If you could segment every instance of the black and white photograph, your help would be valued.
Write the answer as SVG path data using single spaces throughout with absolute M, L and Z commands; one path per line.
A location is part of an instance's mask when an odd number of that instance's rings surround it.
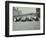
M 13 2 L 9 1 L 6 1 L 6 21 L 7 19 L 6 24 L 6 29 L 5 27 L 6 31 L 6 37 L 9 36 L 7 37 L 11 36 L 9 37 L 14 36 L 20 36 L 33 35 L 44 35 L 45 34 L 44 30 L 45 32 L 44 28 L 45 24 L 44 26 L 45 20 L 44 21 L 45 16 L 44 18 L 45 11 L 44 13 L 45 8 L 45 4 L 43 3 L 35 3 L 31 2 L 33 3 L 29 2 L 19 2 L 11 1 Z
M 40 30 L 40 8 L 27 7 L 13 7 L 13 31 L 26 30 Z

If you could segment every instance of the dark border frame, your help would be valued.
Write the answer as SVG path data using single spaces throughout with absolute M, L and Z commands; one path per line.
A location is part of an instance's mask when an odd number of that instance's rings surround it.
M 25 2 L 13 1 L 5 1 L 5 37 L 11 37 L 22 36 L 28 36 L 32 35 L 30 36 L 35 35 L 45 35 L 45 3 L 41 3 L 33 2 Z M 32 34 L 28 34 L 18 35 L 9 35 L 9 4 L 11 3 L 15 3 L 26 4 L 34 4 L 39 5 L 43 5 L 43 26 L 44 24 L 43 29 L 43 33 Z

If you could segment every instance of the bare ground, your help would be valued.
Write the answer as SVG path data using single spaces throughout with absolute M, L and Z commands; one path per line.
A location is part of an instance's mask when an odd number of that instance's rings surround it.
M 40 21 L 32 21 L 28 22 L 13 22 L 13 31 L 25 30 L 40 30 Z

